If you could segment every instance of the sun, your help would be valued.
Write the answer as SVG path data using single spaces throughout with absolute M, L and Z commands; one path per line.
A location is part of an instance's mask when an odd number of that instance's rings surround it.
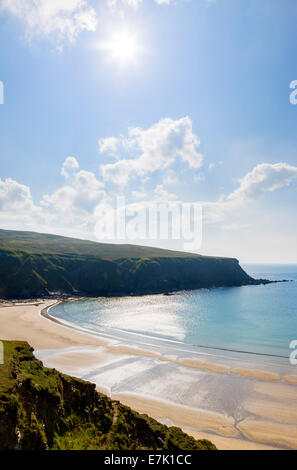
M 131 61 L 135 60 L 139 50 L 139 46 L 138 46 L 136 37 L 127 33 L 121 33 L 123 34 L 116 35 L 110 44 L 110 49 L 113 56 L 123 62 Z
M 102 49 L 109 53 L 111 58 L 116 60 L 123 64 L 130 62 L 135 62 L 141 50 L 140 44 L 138 39 L 136 35 L 126 31 L 122 31 L 122 32 L 114 34 L 110 40 L 106 42 L 100 44 L 100 49 Z

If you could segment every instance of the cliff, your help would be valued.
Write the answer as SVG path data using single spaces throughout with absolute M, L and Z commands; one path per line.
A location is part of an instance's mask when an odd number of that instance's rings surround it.
M 171 292 L 181 290 L 213 287 L 236 286 L 264 283 L 269 281 L 252 279 L 240 266 L 237 260 L 232 258 L 208 257 L 187 253 L 130 245 L 116 245 L 99 243 L 51 235 L 23 232 L 0 230 L 0 297 L 8 299 L 43 297 L 62 295 L 106 296 Z
M 46 450 L 50 449 L 63 450 L 106 450 L 138 450 L 142 449 L 157 450 L 212 450 L 216 447 L 207 440 L 198 441 L 184 433 L 178 427 L 168 427 L 159 423 L 146 415 L 142 415 L 96 391 L 95 385 L 60 373 L 53 369 L 44 368 L 41 362 L 35 358 L 28 343 L 20 342 L 4 341 L 4 364 L 0 366 L 0 450 Z

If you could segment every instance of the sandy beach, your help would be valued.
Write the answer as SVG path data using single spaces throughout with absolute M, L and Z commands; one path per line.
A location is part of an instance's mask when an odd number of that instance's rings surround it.
M 181 426 L 185 431 L 197 438 L 207 438 L 214 442 L 219 449 L 253 449 L 286 448 L 297 449 L 297 377 L 294 373 L 284 374 L 263 368 L 259 365 L 254 369 L 247 368 L 244 364 L 240 367 L 236 367 L 230 362 L 199 360 L 188 358 L 178 359 L 146 350 L 114 343 L 102 338 L 81 332 L 52 321 L 40 314 L 41 310 L 53 304 L 53 300 L 43 300 L 25 303 L 0 303 L 1 340 L 27 340 L 36 351 L 36 355 L 49 367 L 53 367 L 66 373 L 86 378 L 89 372 L 90 381 L 94 381 L 100 390 L 138 411 L 149 415 L 167 424 Z M 155 399 L 158 394 L 148 396 L 140 386 L 137 394 L 130 392 L 135 385 L 138 368 L 140 376 L 145 369 L 151 371 L 152 363 L 167 374 L 172 370 L 181 377 L 180 382 L 184 382 L 185 392 L 181 389 L 175 401 Z M 185 406 L 186 386 L 191 387 L 190 376 L 194 373 L 196 401 L 192 406 Z M 157 390 L 158 377 L 151 377 L 150 387 L 152 391 Z M 125 379 L 115 387 L 114 377 L 125 373 Z M 217 405 L 219 392 L 221 401 L 226 402 L 222 409 Z M 228 403 L 228 393 L 228 389 L 232 390 L 232 402 Z M 123 389 L 122 382 L 128 384 Z

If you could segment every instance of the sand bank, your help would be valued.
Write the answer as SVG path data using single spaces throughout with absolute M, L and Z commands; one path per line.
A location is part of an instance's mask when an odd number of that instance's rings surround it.
M 190 431 L 186 429 L 182 429 L 187 433 L 192 436 L 196 439 L 207 439 L 214 443 L 218 449 L 225 450 L 275 450 L 275 447 L 273 447 L 248 441 L 243 439 L 236 439 L 223 437 L 213 434 L 206 433 L 200 432 Z
M 232 369 L 230 370 L 230 374 L 238 375 L 242 377 L 246 377 L 259 379 L 260 380 L 279 381 L 280 379 L 280 375 L 276 373 L 258 370 L 241 368 L 235 368 L 237 369 Z
M 283 378 L 284 381 L 289 383 L 296 384 L 297 384 L 297 375 L 293 374 L 287 374 L 289 375 L 285 375 Z
M 288 448 L 297 449 L 297 425 L 289 425 L 285 424 L 261 421 L 252 418 L 248 418 L 239 424 L 238 427 L 243 433 L 246 436 L 251 440 L 256 441 L 260 441 L 264 443 L 274 443 L 279 446 L 283 446 Z

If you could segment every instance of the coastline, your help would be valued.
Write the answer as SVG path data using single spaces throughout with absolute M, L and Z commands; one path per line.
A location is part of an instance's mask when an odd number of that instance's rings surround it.
M 44 316 L 44 310 L 62 299 L 50 299 L 23 303 L 17 302 L 0 304 L 1 339 L 28 341 L 36 351 L 36 355 L 49 367 L 54 367 L 63 372 L 78 376 L 87 369 L 102 367 L 108 368 L 110 364 L 116 365 L 118 361 L 144 358 L 188 372 L 194 371 L 205 380 L 218 384 L 223 380 L 235 380 L 251 388 L 250 395 L 241 397 L 246 412 L 240 417 L 225 414 L 209 409 L 199 409 L 164 400 L 157 400 L 147 396 L 120 391 L 110 392 L 106 386 L 103 390 L 97 383 L 99 389 L 140 412 L 144 412 L 157 419 L 167 421 L 182 428 L 187 432 L 197 438 L 209 438 L 221 449 L 297 448 L 297 414 L 291 410 L 297 407 L 295 376 L 282 377 L 265 370 L 261 372 L 243 367 L 237 370 L 228 364 L 185 358 L 182 361 L 146 350 L 113 343 L 103 338 L 82 332 L 52 320 L 50 315 Z
M 94 298 L 103 297 L 113 298 L 120 297 L 141 297 L 149 295 L 164 295 L 168 296 L 180 293 L 208 289 L 212 289 L 216 288 L 221 289 L 227 289 L 231 287 L 236 287 L 255 286 L 293 282 L 293 279 L 273 279 L 253 278 L 249 276 L 251 279 L 240 282 L 211 284 L 209 285 L 201 285 L 188 287 L 182 286 L 172 287 L 169 289 L 164 287 L 160 287 L 152 289 L 143 289 L 137 288 L 132 290 L 122 291 L 99 292 L 91 294 L 87 294 L 86 292 L 77 290 L 76 294 L 66 292 L 59 294 L 55 292 L 51 294 L 48 293 L 32 295 L 32 297 L 21 296 L 19 297 L 5 297 L 0 300 L 0 304 L 17 303 L 33 303 L 36 301 L 46 301 L 50 300 L 55 301 L 66 302 L 70 299 L 77 300 L 85 299 L 86 300 L 90 300 Z

